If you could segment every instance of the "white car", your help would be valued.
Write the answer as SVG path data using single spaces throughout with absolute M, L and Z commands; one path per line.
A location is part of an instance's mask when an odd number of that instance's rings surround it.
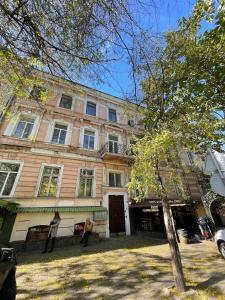
M 216 243 L 221 254 L 224 259 L 225 259 L 225 229 L 222 229 L 217 231 L 214 237 L 215 243 Z

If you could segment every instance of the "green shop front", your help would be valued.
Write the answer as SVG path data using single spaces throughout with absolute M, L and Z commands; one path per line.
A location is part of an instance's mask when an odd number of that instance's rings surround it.
M 16 217 L 16 211 L 18 204 L 13 202 L 8 202 L 10 201 L 0 199 L 0 245 L 7 245 L 8 241 L 9 242 L 11 234 L 14 224 Z

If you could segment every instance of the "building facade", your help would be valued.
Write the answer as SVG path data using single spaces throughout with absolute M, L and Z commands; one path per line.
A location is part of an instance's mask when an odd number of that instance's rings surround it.
M 129 197 L 126 186 L 129 179 L 132 159 L 129 147 L 132 142 L 132 136 L 143 134 L 143 126 L 137 124 L 140 117 L 135 112 L 135 105 L 130 105 L 128 114 L 126 103 L 122 100 L 117 98 L 84 86 L 75 84 L 46 74 L 42 74 L 43 85 L 51 91 L 51 95 L 46 103 L 35 101 L 32 97 L 38 90 L 37 86 L 32 87 L 26 99 L 13 99 L 9 108 L 10 118 L 4 118 L 1 123 L 0 134 L 0 242 L 8 242 L 23 241 L 42 238 L 46 233 L 46 229 L 57 210 L 60 214 L 61 220 L 58 232 L 58 237 L 74 235 L 86 218 L 91 218 L 94 222 L 94 231 L 104 237 L 109 237 L 114 234 L 123 234 L 130 235 L 131 230 L 150 230 L 160 229 L 161 223 L 161 208 L 153 194 L 141 204 L 135 204 Z M 195 174 L 191 173 L 185 178 L 192 198 L 191 210 L 192 214 L 201 211 L 200 194 Z M 177 216 L 184 205 L 179 201 L 179 192 L 175 189 L 171 197 L 172 205 L 177 206 Z M 189 204 L 184 207 L 190 213 Z

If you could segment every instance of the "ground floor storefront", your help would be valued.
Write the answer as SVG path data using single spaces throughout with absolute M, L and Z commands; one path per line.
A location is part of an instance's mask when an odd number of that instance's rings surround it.
M 94 221 L 94 227 L 93 231 L 100 236 L 105 236 L 106 218 L 106 209 L 102 207 L 32 207 L 28 208 L 24 207 L 19 207 L 17 213 L 11 233 L 9 241 L 11 242 L 24 241 L 24 242 L 29 241 L 42 240 L 47 238 L 49 230 L 49 224 L 53 219 L 56 211 L 58 212 L 61 220 L 58 228 L 57 237 L 62 237 L 78 235 L 82 233 L 84 224 L 86 219 L 89 218 Z
M 160 201 L 150 200 L 140 204 L 132 204 L 130 208 L 131 222 L 132 233 L 139 231 L 145 232 L 143 231 L 150 232 L 154 236 L 165 236 L 165 230 L 163 216 L 163 210 Z M 171 201 L 171 209 L 174 221 L 175 229 L 185 229 L 187 232 L 189 237 L 193 236 L 198 230 L 197 220 L 199 216 L 196 210 L 197 206 L 193 203 L 187 204 L 176 203 L 173 201 Z M 204 206 L 202 210 L 204 213 Z

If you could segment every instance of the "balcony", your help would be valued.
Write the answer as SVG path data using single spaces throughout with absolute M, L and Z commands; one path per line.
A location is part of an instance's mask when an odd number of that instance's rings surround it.
M 101 150 L 100 153 L 102 159 L 121 159 L 128 162 L 131 160 L 132 156 L 130 149 L 130 148 L 125 145 L 119 144 L 118 142 L 112 141 L 108 141 Z

